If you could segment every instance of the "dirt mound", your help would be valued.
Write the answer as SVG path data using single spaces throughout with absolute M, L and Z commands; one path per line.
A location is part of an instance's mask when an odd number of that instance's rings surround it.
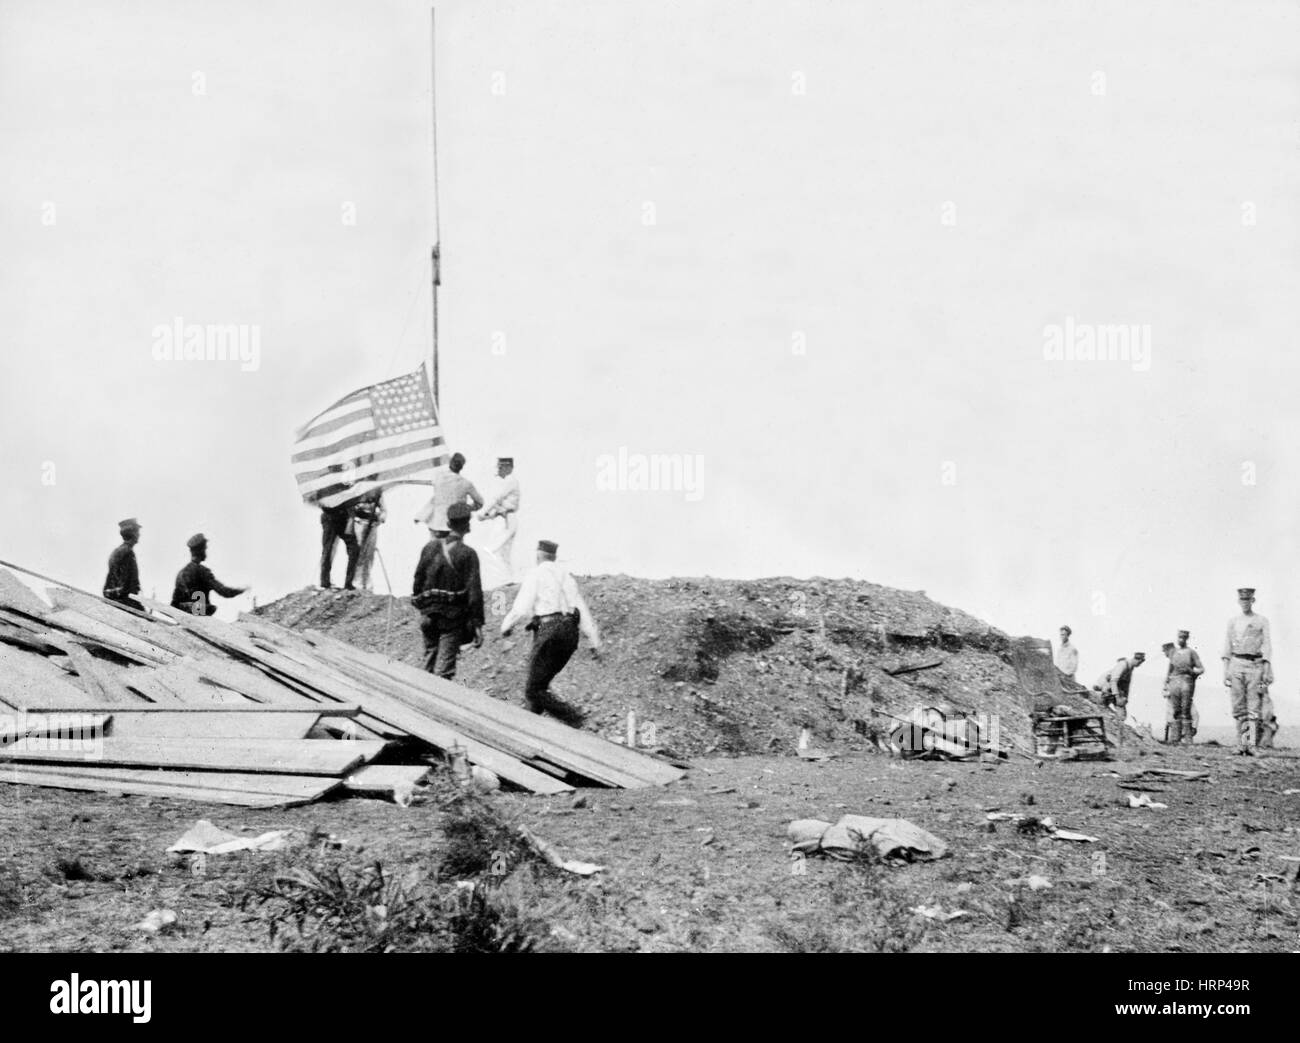
M 628 711 L 635 711 L 641 744 L 661 747 L 679 754 L 793 752 L 801 729 L 809 728 L 815 745 L 845 749 L 869 744 L 873 731 L 890 727 L 889 713 L 902 714 L 919 705 L 994 716 L 1003 742 L 1030 751 L 1029 695 L 1018 683 L 1008 636 L 973 617 L 933 602 L 923 594 L 848 580 L 774 578 L 748 581 L 705 579 L 647 580 L 624 576 L 598 576 L 580 581 L 605 638 L 605 658 L 596 662 L 583 646 L 553 686 L 557 694 L 589 711 L 585 727 L 613 738 L 625 736 Z M 421 665 L 423 657 L 417 614 L 406 599 L 305 589 L 259 609 L 257 613 L 289 627 L 319 629 L 359 646 Z M 464 652 L 456 680 L 521 705 L 529 636 L 519 631 L 509 641 L 499 637 L 499 623 L 513 601 L 514 586 L 491 592 L 483 648 Z

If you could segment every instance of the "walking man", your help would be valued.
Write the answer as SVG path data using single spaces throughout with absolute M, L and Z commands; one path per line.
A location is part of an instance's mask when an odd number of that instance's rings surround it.
M 529 620 L 525 629 L 533 631 L 533 644 L 529 660 L 525 694 L 529 708 L 535 713 L 548 712 L 569 724 L 580 725 L 583 714 L 556 698 L 549 690 L 550 683 L 568 662 L 579 644 L 579 631 L 586 634 L 594 656 L 599 657 L 601 642 L 594 616 L 568 570 L 556 562 L 557 544 L 542 539 L 538 545 L 536 566 L 523 581 L 510 611 L 502 622 L 501 635 L 506 638 L 520 621 Z
M 195 615 L 210 616 L 216 612 L 216 606 L 211 603 L 211 594 L 215 593 L 226 598 L 232 598 L 249 591 L 250 587 L 229 587 L 217 580 L 212 571 L 203 564 L 207 555 L 207 537 L 200 532 L 186 541 L 191 554 L 191 561 L 177 575 L 171 602 L 172 607 Z
M 1139 651 L 1129 658 L 1121 658 L 1094 684 L 1093 691 L 1099 693 L 1101 697 L 1099 701 L 1104 708 L 1113 708 L 1122 715 L 1126 715 L 1126 710 L 1133 671 L 1142 665 L 1145 660 L 1145 653 Z
M 1238 754 L 1253 756 L 1262 739 L 1263 697 L 1273 680 L 1271 638 L 1268 620 L 1253 610 L 1255 588 L 1238 588 L 1240 613 L 1229 621 L 1223 648 L 1224 683 L 1230 693 L 1232 713 L 1238 728 Z
M 1204 672 L 1204 667 L 1197 652 L 1188 646 L 1189 631 L 1179 630 L 1177 637 L 1177 645 L 1170 650 L 1166 681 L 1166 693 L 1171 705 L 1173 721 L 1167 741 L 1171 743 L 1191 743 L 1194 734 L 1193 717 L 1193 701 L 1196 681 Z
M 497 517 L 503 518 L 503 535 L 491 549 L 493 554 L 500 559 L 509 574 L 513 577 L 512 557 L 514 543 L 518 527 L 517 517 L 520 501 L 520 488 L 518 479 L 514 474 L 514 459 L 509 456 L 498 457 L 498 475 L 502 483 L 497 495 L 479 517 L 484 521 Z
M 431 498 L 417 514 L 415 520 L 426 524 L 434 535 L 449 531 L 447 512 L 452 505 L 468 503 L 474 511 L 483 506 L 483 500 L 472 482 L 462 476 L 461 472 L 466 462 L 465 456 L 457 451 L 450 459 L 446 467 L 437 469 L 432 484 L 433 489 Z
M 448 680 L 453 679 L 461 646 L 472 641 L 476 648 L 481 646 L 484 609 L 478 554 L 462 541 L 470 529 L 470 508 L 464 502 L 452 504 L 446 513 L 449 530 L 445 538 L 431 537 L 422 551 L 414 578 L 412 603 L 421 613 L 421 628 L 426 656 L 425 670 Z
M 119 522 L 119 532 L 123 542 L 110 554 L 107 574 L 103 589 L 103 596 L 107 599 L 119 602 L 132 608 L 141 609 L 140 604 L 134 601 L 131 596 L 140 593 L 141 589 L 137 562 L 134 549 L 139 540 L 141 526 L 137 519 L 129 518 Z
M 353 510 L 354 534 L 358 543 L 356 581 L 362 591 L 372 591 L 371 571 L 377 547 L 377 537 L 379 526 L 386 520 L 386 509 L 383 503 L 383 491 L 378 489 L 359 498 Z
M 1078 650 L 1070 641 L 1072 630 L 1068 625 L 1063 625 L 1060 629 L 1060 646 L 1056 654 L 1055 663 L 1058 670 L 1073 681 L 1078 667 Z

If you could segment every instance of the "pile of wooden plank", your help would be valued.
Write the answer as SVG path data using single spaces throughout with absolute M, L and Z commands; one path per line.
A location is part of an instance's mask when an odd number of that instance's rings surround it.
M 507 784 L 536 793 L 557 794 L 581 784 L 633 788 L 667 784 L 683 774 L 675 766 L 427 673 L 417 668 L 314 632 L 298 633 L 249 615 L 233 624 L 190 615 L 148 600 L 144 613 L 75 590 L 52 587 L 49 605 L 4 568 L 0 571 L 0 781 L 28 785 L 180 797 L 258 807 L 309 802 L 336 791 L 402 794 L 426 773 L 435 753 L 462 750 L 468 762 L 489 769 Z

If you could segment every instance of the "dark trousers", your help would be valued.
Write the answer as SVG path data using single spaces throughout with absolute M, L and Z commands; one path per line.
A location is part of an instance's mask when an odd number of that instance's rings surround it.
M 552 700 L 549 694 L 549 684 L 569 661 L 579 644 L 579 629 L 575 617 L 569 615 L 549 618 L 540 622 L 535 633 L 528 669 L 525 694 L 529 707 L 538 714 L 548 708 Z
M 359 545 L 355 536 L 350 530 L 350 519 L 347 515 L 323 511 L 321 516 L 322 532 L 322 546 L 320 574 L 320 586 L 324 588 L 331 586 L 331 574 L 336 541 L 341 539 L 345 546 L 347 557 L 347 567 L 345 577 L 345 588 L 353 588 L 359 552 Z
M 425 652 L 425 670 L 438 676 L 450 680 L 454 679 L 460 646 L 465 641 L 466 629 L 463 620 L 452 621 L 435 616 L 422 616 L 420 623 Z

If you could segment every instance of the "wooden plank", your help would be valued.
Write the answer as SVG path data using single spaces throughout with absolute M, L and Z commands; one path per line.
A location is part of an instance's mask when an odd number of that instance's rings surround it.
M 42 655 L 48 655 L 60 652 L 58 647 L 28 628 L 16 626 L 6 621 L 0 621 L 0 641 L 28 651 L 32 651 Z
M 297 706 L 272 706 L 250 703 L 230 706 L 220 705 L 193 705 L 157 706 L 141 703 L 119 708 L 132 713 L 160 713 L 186 715 L 201 714 L 249 714 L 259 718 L 265 715 L 280 714 L 295 715 L 308 713 L 321 714 L 319 710 Z M 330 716 L 349 717 L 360 715 L 360 711 L 357 705 L 332 704 L 327 711 Z M 79 704 L 70 708 L 74 712 L 105 712 L 105 707 L 99 704 L 88 705 L 84 697 Z M 70 707 L 33 704 L 32 712 L 67 712 Z
M 503 779 L 534 792 L 553 795 L 572 791 L 573 787 L 522 763 L 517 759 L 467 737 L 435 721 L 425 712 L 410 707 L 381 692 L 367 690 L 354 684 L 345 684 L 329 676 L 319 675 L 282 655 L 271 653 L 254 645 L 245 633 L 225 623 L 185 615 L 151 600 L 145 600 L 151 609 L 159 609 L 218 645 L 233 649 L 331 698 L 344 702 L 359 704 L 367 714 L 445 751 L 455 744 L 465 749 L 469 760 L 487 767 Z
M 266 714 L 241 714 L 170 712 L 161 707 L 152 707 L 150 712 L 137 712 L 126 709 L 114 709 L 108 735 L 113 738 L 143 739 L 208 737 L 232 739 L 305 739 L 315 726 L 319 715 L 313 712 Z
M 64 711 L 57 711 L 53 713 L 39 714 L 24 712 L 19 716 L 0 720 L 0 746 L 7 745 L 21 738 L 38 737 L 56 737 L 71 731 L 103 735 L 113 720 L 113 715 L 97 711 L 85 714 L 75 714 Z
M 354 741 L 349 742 L 269 739 L 229 739 L 191 736 L 184 738 L 156 739 L 104 738 L 91 756 L 85 751 L 0 750 L 0 761 L 34 762 L 115 767 L 146 766 L 185 770 L 242 772 L 340 776 L 376 757 L 386 744 L 380 742 Z
M 45 591 L 55 609 L 70 609 L 130 636 L 179 655 L 201 654 L 207 650 L 206 644 L 169 622 L 153 619 L 138 612 L 106 599 L 92 597 L 81 592 L 60 587 L 49 587 Z
M 6 607 L 30 616 L 43 617 L 50 611 L 50 607 L 43 602 L 38 595 L 23 583 L 9 570 L 0 567 L 0 606 Z
M 143 707 L 156 706 L 180 708 L 185 705 L 172 689 L 156 676 L 157 670 L 141 667 L 130 672 L 126 679 L 129 687 L 149 700 L 149 704 L 142 704 Z
M 419 691 L 412 699 L 434 698 L 440 705 L 430 713 L 456 715 L 453 726 L 471 727 L 461 714 L 473 713 L 483 725 L 498 729 L 504 737 L 527 741 L 547 760 L 565 765 L 570 771 L 608 784 L 632 788 L 666 784 L 682 777 L 683 771 L 588 733 L 538 715 L 395 660 L 388 660 L 310 630 L 306 635 L 320 642 L 318 652 L 327 648 Z M 476 737 L 490 742 L 481 731 Z
M 96 689 L 104 700 L 111 703 L 124 702 L 129 703 L 139 701 L 139 696 L 129 691 L 123 683 L 119 674 L 125 673 L 125 669 L 95 658 L 81 641 L 52 636 L 51 640 L 60 645 L 68 656 L 80 677 L 87 682 L 87 690 Z
M 0 767 L 0 782 L 83 791 L 133 794 L 185 799 L 203 803 L 216 803 L 250 807 L 295 806 L 317 800 L 343 784 L 341 779 L 316 776 L 264 775 L 212 772 L 146 771 L 127 769 L 61 769 L 55 766 L 9 764 Z
M 64 679 L 62 671 L 46 658 L 0 645 L 0 700 L 11 706 L 19 708 L 38 705 L 52 709 L 61 709 L 68 706 L 83 707 L 93 700 L 86 692 Z M 101 702 L 94 708 L 101 711 L 105 708 Z
M 50 613 L 43 619 L 47 624 L 77 635 L 128 658 L 144 664 L 164 664 L 177 658 L 173 653 L 70 609 L 60 609 Z

